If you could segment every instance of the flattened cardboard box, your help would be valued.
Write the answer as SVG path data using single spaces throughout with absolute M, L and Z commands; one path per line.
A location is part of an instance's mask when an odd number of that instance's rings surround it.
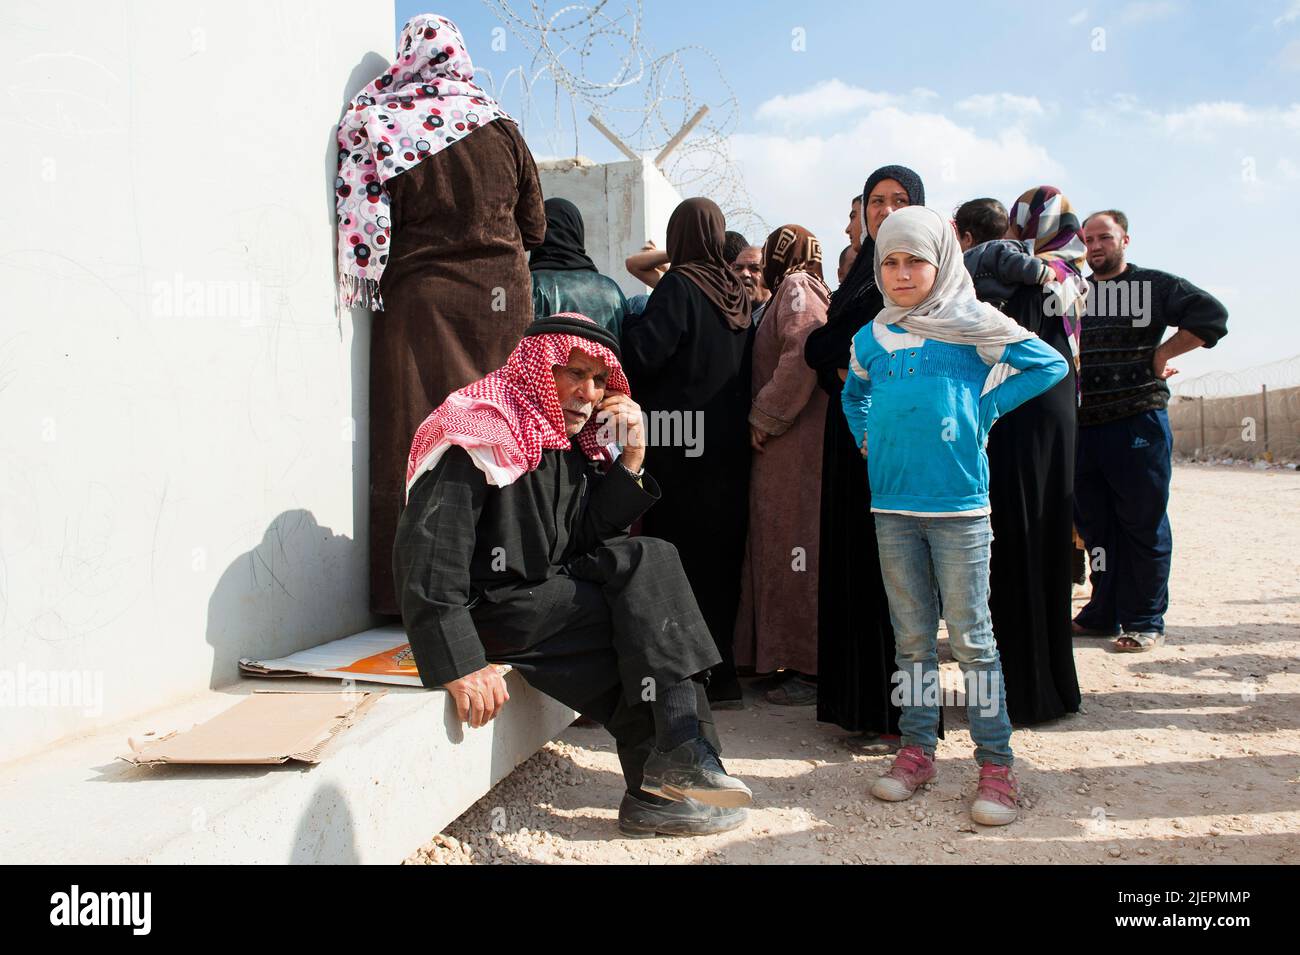
M 225 711 L 187 731 L 174 731 L 158 738 L 128 739 L 132 753 L 118 757 L 135 765 L 179 764 L 281 764 L 291 759 L 315 764 L 320 761 L 327 746 L 336 736 L 359 719 L 386 691 L 315 692 L 270 690 L 256 692 Z
M 423 687 L 405 631 L 399 626 L 392 625 L 373 629 L 274 659 L 241 658 L 238 665 L 245 676 L 279 678 L 300 676 L 419 687 Z M 502 676 L 511 670 L 510 664 L 492 664 Z

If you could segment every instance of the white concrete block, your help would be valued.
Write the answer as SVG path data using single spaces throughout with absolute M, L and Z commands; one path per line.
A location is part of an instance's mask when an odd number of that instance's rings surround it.
M 614 279 L 628 296 L 645 293 L 649 289 L 626 272 L 624 261 L 627 256 L 639 250 L 647 239 L 653 239 L 661 249 L 666 246 L 666 222 L 682 197 L 650 159 L 599 164 L 580 158 L 546 161 L 538 164 L 539 178 L 544 196 L 565 198 L 575 203 L 582 213 L 586 232 L 586 249 L 600 272 Z
M 151 731 L 183 730 L 233 705 L 241 694 L 271 688 L 307 690 L 337 688 L 336 682 L 310 679 L 247 679 L 221 692 L 206 692 L 184 704 L 126 722 L 36 755 L 0 766 L 0 862 L 9 863 L 109 864 L 114 863 L 397 863 L 472 805 L 496 783 L 573 721 L 575 713 L 530 688 L 517 672 L 506 676 L 511 699 L 497 719 L 480 730 L 460 725 L 446 692 L 393 687 L 361 720 L 338 737 L 321 763 L 311 766 L 292 762 L 277 766 L 134 766 L 115 758 L 129 751 L 127 739 Z M 372 684 L 356 684 L 361 689 L 384 689 Z

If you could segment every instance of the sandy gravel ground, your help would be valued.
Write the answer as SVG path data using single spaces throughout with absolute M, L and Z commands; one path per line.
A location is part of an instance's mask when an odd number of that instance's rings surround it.
M 989 829 L 972 825 L 966 812 L 977 775 L 963 713 L 947 709 L 948 738 L 938 745 L 938 779 L 906 804 L 883 804 L 866 794 L 872 780 L 886 768 L 886 758 L 854 754 L 840 729 L 817 723 L 812 708 L 783 708 L 752 699 L 744 711 L 717 714 L 728 769 L 747 780 L 757 799 L 746 825 L 731 833 L 705 838 L 625 839 L 614 826 L 622 782 L 611 741 L 601 729 L 573 727 L 520 767 L 444 831 L 413 852 L 407 863 L 906 863 L 939 862 L 1198 863 L 1296 863 L 1300 851 L 1300 472 L 1186 465 L 1175 468 L 1171 509 L 1175 546 L 1167 645 L 1148 654 L 1114 654 L 1105 640 L 1077 639 L 1076 659 L 1084 697 L 1083 713 L 1016 733 L 1012 739 L 1027 804 L 1017 824 Z

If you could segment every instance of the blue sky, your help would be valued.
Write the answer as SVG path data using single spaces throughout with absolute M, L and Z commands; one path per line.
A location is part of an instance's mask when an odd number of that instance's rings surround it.
M 910 164 L 925 177 L 928 204 L 949 211 L 963 199 L 991 194 L 1009 205 L 1022 190 L 1047 182 L 1062 188 L 1081 213 L 1114 205 L 1131 217 L 1130 260 L 1180 274 L 1220 296 L 1231 310 L 1230 333 L 1214 351 L 1199 351 L 1176 363 L 1185 378 L 1213 370 L 1236 370 L 1300 353 L 1300 311 L 1293 303 L 1285 254 L 1300 211 L 1300 0 L 1266 0 L 1239 5 L 1181 0 L 1078 2 L 1047 6 L 1019 2 L 935 3 L 907 8 L 882 4 L 748 2 L 743 4 L 645 0 L 641 18 L 642 42 L 656 55 L 697 43 L 712 53 L 684 52 L 693 93 L 703 102 L 723 102 L 729 85 L 737 106 L 727 145 L 759 214 L 770 227 L 794 221 L 813 229 L 833 258 L 842 246 L 847 201 L 872 169 L 889 161 Z M 398 0 L 397 26 L 420 12 L 438 12 L 458 22 L 478 69 L 501 81 L 513 68 L 529 66 L 531 54 L 513 33 L 504 34 L 505 50 L 499 49 L 499 3 L 463 2 L 433 8 Z M 513 83 L 501 94 L 504 106 L 522 118 L 529 143 L 539 157 L 573 153 L 573 123 L 565 116 L 557 124 L 552 90 L 542 79 L 526 104 Z M 622 158 L 584 121 L 591 108 L 578 105 L 578 151 L 599 162 Z M 588 76 L 612 76 L 617 46 L 602 45 L 591 54 Z M 630 6 L 628 0 L 611 0 L 603 12 L 617 17 Z M 514 0 L 517 13 L 530 18 L 528 4 Z M 538 2 L 550 14 L 569 5 Z M 621 102 L 634 105 L 638 91 L 628 90 Z

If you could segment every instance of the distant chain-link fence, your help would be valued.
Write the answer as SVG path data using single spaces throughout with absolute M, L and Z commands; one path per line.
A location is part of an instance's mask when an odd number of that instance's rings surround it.
M 1300 355 L 1234 373 L 1214 372 L 1181 382 L 1172 388 L 1174 394 L 1169 410 L 1175 452 L 1194 459 L 1225 458 L 1292 461 L 1300 460 Z

